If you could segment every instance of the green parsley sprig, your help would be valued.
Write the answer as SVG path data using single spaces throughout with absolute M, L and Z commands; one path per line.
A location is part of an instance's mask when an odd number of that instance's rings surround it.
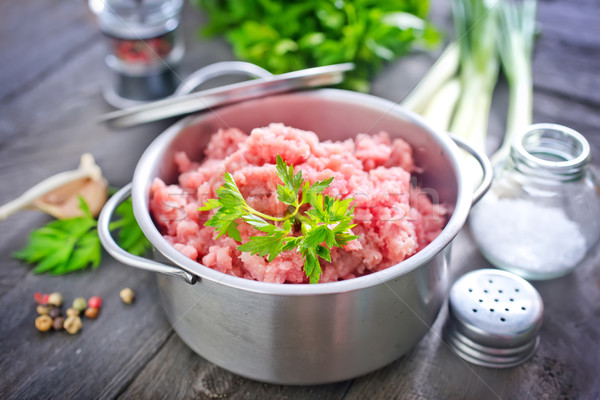
M 32 231 L 29 237 L 28 244 L 22 249 L 13 253 L 13 257 L 31 264 L 37 264 L 33 271 L 35 274 L 48 273 L 55 275 L 61 275 L 71 272 L 84 269 L 89 266 L 97 268 L 101 260 L 102 249 L 97 230 L 97 221 L 91 213 L 84 199 L 79 197 L 79 207 L 85 215 L 72 218 L 52 221 L 43 227 Z M 115 212 L 120 218 L 111 224 L 111 230 L 119 229 L 118 242 L 126 251 L 136 255 L 142 255 L 150 248 L 150 244 L 137 224 L 133 215 L 131 200 L 129 199 L 121 204 Z
M 192 0 L 196 5 L 200 6 L 208 17 L 200 30 L 204 36 L 223 34 L 238 58 L 254 63 L 276 74 L 312 67 L 348 62 L 355 63 L 355 69 L 348 72 L 343 87 L 368 92 L 369 81 L 385 64 L 419 47 L 434 47 L 440 40 L 441 36 L 428 18 L 430 0 L 408 1 L 356 0 L 350 1 L 315 0 L 299 1 L 242 0 Z
M 318 283 L 322 271 L 319 262 L 319 257 L 331 262 L 330 250 L 334 247 L 341 247 L 359 237 L 351 234 L 354 205 L 351 206 L 352 198 L 342 200 L 322 195 L 323 190 L 330 186 L 333 178 L 311 184 L 302 178 L 302 170 L 294 175 L 293 166 L 285 163 L 278 154 L 276 164 L 277 175 L 282 183 L 277 185 L 278 199 L 288 206 L 288 213 L 281 218 L 265 214 L 254 209 L 244 199 L 231 174 L 224 173 L 224 184 L 216 190 L 217 198 L 207 200 L 200 211 L 217 210 L 205 224 L 216 229 L 218 238 L 226 234 L 235 240 L 241 242 L 241 235 L 236 221 L 242 220 L 265 235 L 259 236 L 251 236 L 247 242 L 238 246 L 238 250 L 263 257 L 268 256 L 269 262 L 273 261 L 281 252 L 295 250 L 302 254 L 304 263 L 304 271 L 311 283 Z M 312 206 L 301 214 L 300 209 L 305 205 Z M 298 230 L 293 231 L 294 226 L 299 226 L 301 235 L 294 235 Z

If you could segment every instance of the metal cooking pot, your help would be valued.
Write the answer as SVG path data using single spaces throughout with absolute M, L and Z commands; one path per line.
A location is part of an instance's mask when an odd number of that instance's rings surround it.
M 465 223 L 470 208 L 485 192 L 491 180 L 489 160 L 459 141 L 455 141 L 474 156 L 483 167 L 485 177 L 473 196 L 472 183 L 466 182 L 461 169 L 461 151 L 446 134 L 434 131 L 420 118 L 389 101 L 369 95 L 334 89 L 321 89 L 262 98 L 220 108 L 215 111 L 183 119 L 169 128 L 152 142 L 139 161 L 132 182 L 112 197 L 103 209 L 98 225 L 102 243 L 109 253 L 125 264 L 156 272 L 163 306 L 174 329 L 185 343 L 204 358 L 234 373 L 260 381 L 282 384 L 319 384 L 349 379 L 375 370 L 395 360 L 412 348 L 429 330 L 447 294 L 449 283 L 448 266 L 451 242 Z M 415 175 L 418 183 L 434 200 L 450 205 L 454 211 L 440 235 L 416 255 L 383 271 L 344 281 L 309 285 L 263 283 L 227 275 L 193 261 L 177 251 L 161 235 L 149 214 L 149 190 L 154 177 L 159 177 L 168 183 L 176 182 L 177 172 L 173 159 L 175 152 L 185 151 L 191 160 L 199 160 L 211 134 L 223 127 L 236 127 L 248 132 L 255 127 L 265 126 L 272 122 L 281 122 L 287 125 L 316 132 L 322 140 L 342 140 L 360 133 L 375 133 L 385 129 L 392 138 L 401 137 L 413 145 L 415 162 L 424 171 Z M 155 248 L 155 261 L 130 255 L 116 245 L 107 227 L 116 207 L 131 193 L 136 221 Z

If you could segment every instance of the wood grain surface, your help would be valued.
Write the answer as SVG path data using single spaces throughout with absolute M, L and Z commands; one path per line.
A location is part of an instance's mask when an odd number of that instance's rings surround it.
M 24 246 L 29 232 L 50 220 L 40 212 L 22 212 L 0 223 L 0 399 L 58 398 L 63 399 L 120 398 L 277 399 L 600 399 L 600 249 L 596 248 L 580 268 L 564 278 L 534 283 L 546 304 L 540 347 L 532 359 L 519 367 L 503 370 L 489 369 L 468 364 L 452 353 L 439 336 L 448 311 L 444 307 L 429 333 L 410 352 L 392 364 L 361 378 L 329 385 L 300 387 L 271 385 L 252 381 L 232 374 L 208 362 L 188 348 L 171 329 L 162 310 L 154 274 L 121 265 L 105 253 L 100 268 L 59 277 L 34 275 L 28 267 L 10 257 L 12 252 Z M 111 79 L 104 63 L 105 45 L 85 1 L 20 0 L 0 2 L 0 204 L 8 202 L 51 174 L 76 167 L 80 154 L 91 151 L 112 186 L 121 187 L 130 181 L 137 161 L 146 147 L 171 122 L 165 121 L 116 132 L 96 123 L 96 117 L 112 109 L 102 99 L 101 92 Z M 559 123 L 578 129 L 591 142 L 594 172 L 600 169 L 600 144 L 600 3 L 596 0 L 544 0 L 539 2 L 540 37 L 537 42 L 534 60 L 534 121 Z M 36 292 L 61 292 L 68 303 L 78 296 L 100 295 L 105 301 L 97 320 L 84 320 L 83 332 L 72 336 L 62 332 L 39 333 L 33 326 L 36 313 L 32 295 Z M 415 54 L 388 66 L 374 82 L 372 93 L 394 101 L 401 100 L 432 63 L 436 54 Z M 188 49 L 181 76 L 210 63 L 234 59 L 229 46 L 221 39 L 199 40 L 194 33 L 205 17 L 186 3 L 183 25 Z M 467 227 L 454 242 L 451 266 L 454 279 L 471 269 L 489 267 L 474 245 Z M 504 127 L 507 89 L 503 83 L 497 90 L 490 122 L 489 150 L 496 146 Z M 450 27 L 447 1 L 438 0 L 434 2 L 433 17 L 442 26 Z M 129 285 L 138 294 L 134 305 L 125 305 L 119 298 L 119 290 Z

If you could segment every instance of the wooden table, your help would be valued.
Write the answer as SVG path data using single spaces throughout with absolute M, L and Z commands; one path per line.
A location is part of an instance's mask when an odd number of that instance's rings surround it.
M 160 307 L 154 274 L 121 265 L 105 254 L 99 269 L 57 277 L 33 274 L 28 267 L 11 258 L 11 252 L 24 246 L 29 231 L 48 222 L 50 218 L 38 212 L 22 212 L 0 223 L 0 398 L 256 398 L 360 399 L 371 398 L 425 399 L 600 399 L 600 253 L 597 248 L 589 259 L 572 274 L 561 279 L 534 283 L 544 300 L 546 309 L 539 350 L 527 364 L 507 370 L 488 369 L 461 362 L 440 339 L 440 329 L 447 316 L 445 306 L 431 331 L 413 350 L 392 364 L 366 376 L 345 382 L 315 387 L 287 387 L 259 383 L 230 374 L 193 353 L 171 329 Z M 96 117 L 110 110 L 99 93 L 109 80 L 103 57 L 106 48 L 92 16 L 83 1 L 20 0 L 0 3 L 0 204 L 9 201 L 48 175 L 75 167 L 82 152 L 92 151 L 111 185 L 119 187 L 129 182 L 141 152 L 169 123 L 156 123 L 123 131 L 111 131 L 95 122 Z M 582 132 L 592 144 L 592 155 L 600 154 L 600 12 L 597 0 L 543 1 L 539 5 L 539 19 L 543 32 L 537 43 L 534 64 L 534 121 L 565 124 Z M 32 297 L 35 291 L 46 292 L 60 291 L 68 301 L 78 296 L 101 295 L 105 301 L 99 319 L 85 322 L 81 334 L 39 333 L 34 327 L 36 312 Z M 374 83 L 373 94 L 396 101 L 401 99 L 433 62 L 433 55 L 419 54 L 390 65 Z M 221 40 L 198 41 L 193 31 L 205 18 L 189 6 L 183 20 L 188 50 L 183 70 L 188 72 L 214 62 L 233 59 L 229 46 Z M 467 228 L 458 237 L 453 247 L 452 273 L 455 278 L 470 269 L 488 267 L 473 244 Z M 503 129 L 507 89 L 502 84 L 496 96 L 491 122 L 490 149 Z M 433 17 L 441 26 L 450 26 L 446 1 L 438 0 L 434 8 Z M 119 298 L 119 290 L 127 286 L 134 288 L 138 298 L 133 306 L 124 305 Z M 595 157 L 594 170 L 600 163 Z

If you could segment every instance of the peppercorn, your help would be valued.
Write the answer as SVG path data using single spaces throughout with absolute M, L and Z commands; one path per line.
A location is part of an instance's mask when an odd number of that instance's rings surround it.
M 98 308 L 93 307 L 89 307 L 85 310 L 84 314 L 87 318 L 94 319 L 98 316 L 99 310 Z
M 49 296 L 48 294 L 43 294 L 39 292 L 36 292 L 34 295 L 34 299 L 36 303 L 43 305 L 47 304 Z
M 86 299 L 82 297 L 78 297 L 73 301 L 72 308 L 80 312 L 85 310 L 87 307 L 87 303 Z
M 64 322 L 63 326 L 66 331 L 71 334 L 75 334 L 76 333 L 80 330 L 82 326 L 82 322 L 80 317 L 78 316 L 69 316 Z
M 134 300 L 135 296 L 135 294 L 133 290 L 129 288 L 125 288 L 120 291 L 120 296 L 123 302 L 127 304 L 131 304 Z
M 58 292 L 53 292 L 55 293 L 51 293 L 48 298 L 47 303 L 54 306 L 59 307 L 62 305 L 63 300 L 62 295 Z
M 42 304 L 43 294 L 39 292 L 35 292 L 34 297 L 35 302 L 38 304 Z
M 53 321 L 51 317 L 47 315 L 41 315 L 36 318 L 35 323 L 36 328 L 40 331 L 45 332 L 51 329 L 53 324 Z
M 37 313 L 40 315 L 48 315 L 50 309 L 51 308 L 45 305 L 38 305 L 36 308 Z
M 54 330 L 62 330 L 64 325 L 65 319 L 64 317 L 58 317 L 53 320 L 53 326 Z
M 60 308 L 53 307 L 49 309 L 48 315 L 52 318 L 56 318 L 60 316 L 62 316 L 62 312 Z
M 88 307 L 96 308 L 98 309 L 100 308 L 102 303 L 102 299 L 98 296 L 92 296 L 88 301 Z
M 67 317 L 74 316 L 78 316 L 80 313 L 80 311 L 74 308 L 68 308 L 66 311 L 66 313 Z

